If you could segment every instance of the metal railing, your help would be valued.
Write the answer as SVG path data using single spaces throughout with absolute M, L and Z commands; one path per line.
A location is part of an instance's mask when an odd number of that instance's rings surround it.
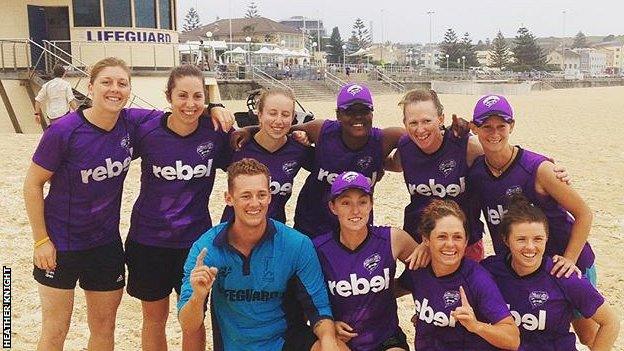
M 376 74 L 379 79 L 380 80 L 384 83 L 388 85 L 399 92 L 404 92 L 406 89 L 404 85 L 396 81 L 385 74 L 378 69 L 377 69 L 372 73 Z
M 347 83 L 335 75 L 328 71 L 325 71 L 324 76 L 325 80 L 325 84 L 332 90 L 336 92 L 344 85 Z
M 262 81 L 269 85 L 279 88 L 288 90 L 294 93 L 294 91 L 292 88 L 271 76 L 258 67 L 253 65 L 249 65 L 253 79 L 257 79 Z
M 102 58 L 110 56 L 115 56 L 124 59 L 131 69 L 150 69 L 155 70 L 163 69 L 168 70 L 177 65 L 180 61 L 180 54 L 178 48 L 179 43 L 132 43 L 132 45 L 123 45 L 126 43 L 107 43 L 103 46 L 101 42 L 80 41 L 70 40 L 58 40 L 54 41 L 49 41 L 56 49 L 61 50 L 67 54 L 71 51 L 71 57 L 82 65 L 88 65 L 84 62 L 92 63 Z
M 44 47 L 38 43 L 26 38 L 22 39 L 0 39 L 0 67 L 3 71 L 8 68 L 15 70 L 27 70 L 29 80 L 34 80 L 41 62 L 44 62 L 44 66 L 43 73 L 49 75 L 54 65 L 59 63 L 66 67 L 68 71 L 76 74 L 79 78 L 72 88 L 86 97 L 88 93 L 80 88 L 80 82 L 85 78 L 89 78 L 89 73 L 84 69 L 75 65 L 73 62 L 75 58 L 62 49 L 57 47 L 51 42 L 43 43 L 49 46 L 49 48 Z M 156 107 L 138 95 L 131 93 L 128 104 L 128 106 L 134 106 L 144 108 L 158 109 Z M 8 56 L 12 57 L 12 64 L 9 68 L 5 59 Z M 5 48 L 8 44 L 12 51 L 7 52 Z M 42 83 L 37 78 L 37 84 Z M 32 61 L 35 61 L 33 65 Z

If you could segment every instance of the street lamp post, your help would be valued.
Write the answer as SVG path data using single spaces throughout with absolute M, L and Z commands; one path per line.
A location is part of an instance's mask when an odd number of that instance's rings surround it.
M 448 73 L 449 67 L 449 54 L 447 54 L 445 55 L 446 59 L 446 70 Z
M 343 55 L 343 69 L 344 67 L 346 71 L 346 45 L 342 45 Z
M 463 56 L 461 57 L 462 61 L 462 68 L 463 66 L 462 70 L 462 74 L 464 70 L 465 72 L 465 58 L 467 57 Z
M 250 49 L 251 37 L 247 36 L 245 39 L 245 40 L 247 43 L 248 58 L 249 58 L 248 64 L 251 66 L 252 62 L 251 61 L 251 54 Z
M 208 60 L 208 64 L 210 67 L 210 62 L 213 61 L 213 58 L 216 62 L 216 57 L 213 57 L 213 51 L 212 40 L 213 34 L 211 31 L 207 31 L 209 32 L 206 32 L 206 36 L 208 39 L 210 47 L 210 59 Z M 202 53 L 202 58 L 203 56 L 203 51 Z M 215 54 L 214 56 L 216 56 Z
M 318 43 L 317 42 L 313 42 L 312 45 L 312 56 L 316 64 L 316 49 L 318 45 Z

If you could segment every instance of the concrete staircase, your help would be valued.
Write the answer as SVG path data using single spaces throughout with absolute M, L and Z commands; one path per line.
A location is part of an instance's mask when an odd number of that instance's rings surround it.
M 336 97 L 336 93 L 327 86 L 324 81 L 320 80 L 282 80 L 281 82 L 292 88 L 298 100 L 305 101 L 317 100 L 324 101 L 334 101 Z

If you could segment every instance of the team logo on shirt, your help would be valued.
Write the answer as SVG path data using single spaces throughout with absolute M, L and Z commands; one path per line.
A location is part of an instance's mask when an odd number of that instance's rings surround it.
M 452 160 L 447 160 L 439 164 L 439 171 L 441 171 L 444 175 L 446 177 L 451 173 L 456 166 L 456 164 L 455 160 L 454 160 L 450 159 Z
M 544 291 L 536 290 L 538 291 L 532 291 L 529 295 L 529 300 L 534 309 L 535 308 L 536 308 L 543 305 L 549 298 L 548 292 Z
M 373 161 L 372 156 L 367 156 L 360 159 L 356 162 L 356 167 L 357 165 L 358 169 L 362 171 L 370 167 Z
M 375 253 L 370 256 L 364 260 L 363 265 L 365 269 L 367 269 L 371 275 L 373 271 L 378 267 L 381 260 L 381 258 L 380 254 L 376 253 Z
M 482 103 L 488 107 L 488 108 L 494 105 L 499 101 L 500 101 L 500 97 L 493 95 L 492 95 L 485 98 Z
M 295 160 L 285 162 L 282 166 L 282 169 L 285 173 L 289 175 L 293 175 L 295 172 L 298 162 Z
M 227 266 L 223 266 L 225 267 L 220 267 L 218 270 L 217 276 L 223 278 L 221 279 L 225 279 L 231 272 L 231 267 Z
M 448 290 L 450 291 L 446 291 L 443 295 L 443 300 L 446 308 L 454 305 L 460 300 L 460 295 L 459 291 L 455 290 Z
M 363 90 L 362 86 L 355 84 L 354 84 L 347 88 L 347 92 L 354 96 Z
M 516 185 L 507 189 L 505 193 L 508 197 L 513 195 L 516 194 L 522 194 L 522 188 L 520 185 Z
M 120 146 L 125 149 L 128 150 L 132 149 L 131 148 L 131 145 L 130 138 L 129 134 L 126 134 L 121 140 L 120 142 Z
M 210 156 L 210 155 L 214 148 L 214 143 L 212 142 L 204 142 L 197 147 L 197 153 L 204 159 Z

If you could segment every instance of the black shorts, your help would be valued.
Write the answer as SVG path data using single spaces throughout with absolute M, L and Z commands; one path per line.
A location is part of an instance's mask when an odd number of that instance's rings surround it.
M 33 275 L 36 281 L 43 285 L 60 289 L 74 289 L 78 280 L 79 285 L 83 290 L 92 291 L 113 291 L 124 287 L 125 283 L 125 278 L 124 255 L 122 244 L 120 238 L 111 243 L 101 246 L 84 250 L 70 251 L 56 251 L 56 267 L 54 271 L 48 271 L 40 269 L 35 266 L 33 270 Z
M 377 350 L 380 351 L 384 351 L 393 348 L 402 348 L 409 351 L 410 349 L 407 340 L 406 336 L 403 331 L 399 328 L 395 335 L 385 340 Z
M 155 301 L 160 300 L 170 295 L 173 289 L 180 294 L 185 262 L 190 248 L 183 249 L 167 248 L 146 245 L 138 243 L 132 240 L 126 240 L 126 262 L 128 269 L 128 282 L 127 291 L 129 295 L 144 301 Z
M 285 342 L 283 346 L 282 351 L 309 351 L 317 340 L 318 340 L 316 336 L 313 332 L 311 327 L 306 324 L 298 324 L 288 328 L 284 336 Z

